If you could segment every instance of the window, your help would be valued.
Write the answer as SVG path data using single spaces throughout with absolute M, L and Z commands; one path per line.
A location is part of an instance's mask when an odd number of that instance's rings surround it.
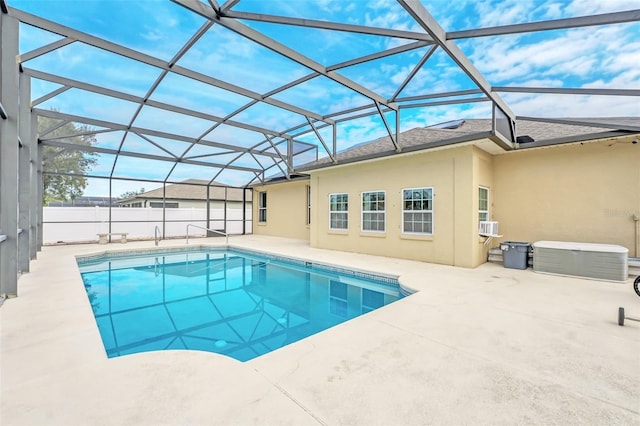
M 177 202 L 166 202 L 165 205 L 166 208 L 177 208 L 179 207 L 179 203 Z M 152 208 L 161 208 L 163 207 L 163 203 L 161 202 L 150 202 L 149 205 Z
M 311 186 L 307 184 L 306 188 L 307 198 L 307 224 L 308 226 L 311 222 Z
M 259 192 L 259 222 L 266 222 L 267 220 L 267 193 L 268 192 L 264 191 L 263 192 Z
M 362 193 L 362 230 L 366 231 L 385 232 L 385 191 L 375 191 L 373 192 L 366 192 Z
M 433 234 L 433 188 L 412 188 L 412 189 L 403 189 L 403 233 Z
M 489 189 L 485 187 L 479 187 L 479 204 L 478 208 L 479 212 L 479 221 L 489 221 L 489 199 L 488 201 L 489 193 Z
M 335 230 L 344 230 L 348 229 L 348 194 L 343 193 L 341 194 L 330 194 L 330 229 Z

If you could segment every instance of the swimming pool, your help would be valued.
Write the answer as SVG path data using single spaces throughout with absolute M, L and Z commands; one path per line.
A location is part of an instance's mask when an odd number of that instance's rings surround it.
M 201 249 L 196 250 L 160 251 L 132 254 L 118 253 L 78 257 L 78 264 L 108 358 L 139 352 L 176 349 L 202 350 L 226 355 L 241 361 L 249 360 L 396 301 L 404 296 L 395 277 L 384 276 L 238 249 Z

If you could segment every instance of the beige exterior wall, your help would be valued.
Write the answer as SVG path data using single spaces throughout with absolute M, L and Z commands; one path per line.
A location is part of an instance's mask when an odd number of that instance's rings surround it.
M 543 240 L 569 241 L 614 244 L 628 247 L 630 256 L 639 256 L 636 250 L 634 214 L 640 215 L 640 144 L 631 144 L 632 137 L 625 140 L 575 144 L 513 152 L 494 157 L 494 218 L 500 222 L 500 233 L 508 240 L 533 242 Z
M 476 181 L 491 184 L 491 174 L 484 165 L 480 167 L 481 160 L 487 162 L 486 155 L 472 146 L 461 147 L 409 154 L 311 172 L 312 200 L 312 222 L 310 240 L 311 246 L 316 247 L 410 259 L 443 264 L 473 267 L 487 260 L 478 252 L 484 248 L 478 243 L 477 228 L 477 189 L 472 188 Z M 402 233 L 402 189 L 433 187 L 433 235 L 415 235 Z M 361 231 L 361 195 L 363 191 L 386 191 L 386 231 L 382 233 Z M 333 193 L 349 193 L 349 229 L 345 231 L 333 231 L 329 229 L 329 196 Z M 483 173 L 475 171 L 479 166 Z
M 494 189 L 494 181 L 493 156 L 478 148 L 474 148 L 473 165 L 473 183 L 471 189 L 472 206 L 476 213 L 471 219 L 470 239 L 471 259 L 471 265 L 474 267 L 486 262 L 488 257 L 488 251 L 492 244 L 484 245 L 486 238 L 482 237 L 478 234 L 479 224 L 479 188 L 483 187 L 488 189 L 489 199 L 489 220 L 495 220 L 493 207 Z
M 308 180 L 304 180 L 268 185 L 254 188 L 253 197 L 255 201 L 253 208 L 253 234 L 267 235 L 298 239 L 309 240 L 309 226 L 307 222 L 307 192 Z M 259 199 L 258 192 L 267 191 L 267 219 L 266 223 L 259 222 L 258 217 Z
M 624 140 L 565 145 L 546 148 L 526 149 L 498 155 L 491 155 L 473 145 L 414 153 L 312 171 L 310 180 L 265 186 L 255 191 L 266 190 L 268 194 L 268 222 L 260 225 L 257 219 L 257 201 L 254 206 L 254 233 L 309 240 L 312 247 L 371 254 L 466 267 L 475 267 L 487 261 L 487 250 L 505 240 L 533 242 L 543 240 L 573 241 L 622 245 L 628 248 L 631 256 L 640 256 L 633 215 L 640 215 L 640 144 L 632 144 L 630 138 Z M 432 186 L 434 197 L 433 235 L 410 235 L 402 233 L 402 189 Z M 382 233 L 361 231 L 361 194 L 365 191 L 386 191 L 386 230 Z M 489 189 L 489 219 L 499 222 L 501 239 L 494 239 L 485 247 L 485 238 L 478 235 L 479 190 L 481 186 Z M 329 194 L 349 193 L 349 228 L 345 231 L 329 230 Z M 306 187 L 311 184 L 311 226 L 306 225 Z

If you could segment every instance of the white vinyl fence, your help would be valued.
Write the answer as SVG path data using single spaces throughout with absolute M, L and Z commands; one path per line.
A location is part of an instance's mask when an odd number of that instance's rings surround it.
M 185 237 L 187 224 L 192 224 L 207 228 L 207 208 L 166 208 L 163 228 L 163 210 L 158 208 L 124 208 L 112 207 L 111 212 L 111 232 L 128 232 L 128 239 L 153 239 L 156 225 L 163 233 L 165 238 L 180 237 Z M 97 234 L 110 232 L 109 227 L 109 207 L 43 207 L 43 244 L 49 244 L 75 242 L 89 242 L 98 240 Z M 226 215 L 226 232 L 231 235 L 243 233 L 243 213 L 241 208 L 227 208 Z M 224 209 L 218 208 L 210 210 L 209 228 L 221 231 L 225 230 L 225 218 Z M 244 231 L 248 234 L 252 233 L 251 208 L 246 208 L 246 222 Z M 191 226 L 189 232 L 190 236 L 205 236 L 206 231 Z

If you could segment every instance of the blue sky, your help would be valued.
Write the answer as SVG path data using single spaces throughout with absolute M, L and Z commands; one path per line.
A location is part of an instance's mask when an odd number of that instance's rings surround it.
M 459 47 L 493 86 L 533 86 L 640 89 L 640 23 L 634 23 L 456 41 Z M 205 22 L 203 18 L 167 0 L 8 0 L 9 6 L 168 61 Z M 216 24 L 176 63 L 262 95 L 312 71 L 248 40 Z M 640 9 L 640 0 L 537 0 L 467 1 L 423 0 L 423 4 L 446 31 L 452 31 L 636 9 Z M 143 97 L 161 70 L 77 42 L 25 63 L 26 68 L 44 71 Z M 241 0 L 233 10 L 415 31 L 422 30 L 396 1 L 295 0 L 281 1 Z M 326 66 L 405 44 L 407 40 L 245 21 L 247 25 Z M 547 117 L 640 116 L 638 98 L 518 94 L 501 95 L 517 115 Z M 154 92 L 150 99 L 222 117 L 251 101 L 247 98 L 170 72 Z M 294 104 L 322 115 L 371 103 L 367 99 L 322 76 L 272 96 L 276 100 Z M 337 71 L 341 74 L 389 99 L 425 52 L 427 47 Z M 129 125 L 137 104 L 72 89 L 37 106 Z M 476 88 L 474 84 L 441 50 L 435 53 L 401 93 L 399 97 Z M 420 108 L 401 111 L 401 130 L 462 118 L 489 118 L 490 103 L 472 103 L 442 107 Z M 167 113 L 146 105 L 133 124 L 196 137 L 207 131 L 211 123 L 201 119 Z M 236 115 L 233 120 L 282 131 L 305 122 L 305 118 L 261 102 Z M 339 150 L 386 134 L 379 117 L 374 116 L 343 123 L 338 128 Z M 150 163 L 142 167 L 137 159 L 121 160 L 116 166 L 116 176 L 161 179 L 171 164 Z M 264 139 L 261 134 L 222 125 L 204 139 L 250 147 Z M 188 146 L 183 141 L 157 140 L 155 145 L 134 136 L 126 138 L 123 149 L 166 155 L 156 144 L 179 157 Z M 59 36 L 21 24 L 20 52 L 24 53 L 57 40 Z M 204 161 L 219 162 L 233 157 L 210 147 L 195 147 L 187 153 Z M 170 177 L 174 181 L 184 177 L 211 178 L 211 172 L 181 164 Z M 122 131 L 99 135 L 99 146 L 117 148 L 123 137 Z M 35 79 L 32 84 L 33 100 L 60 86 Z M 109 174 L 114 159 L 104 154 L 93 174 Z M 251 167 L 266 160 L 243 156 L 233 164 Z M 224 173 L 225 183 L 236 184 L 247 177 L 240 173 Z M 319 145 L 318 154 L 325 152 L 312 133 L 298 139 Z M 91 196 L 105 190 L 92 181 Z M 330 145 L 331 132 L 327 129 L 320 132 Z M 146 183 L 147 190 L 158 185 Z M 139 187 L 139 183 L 121 185 Z

